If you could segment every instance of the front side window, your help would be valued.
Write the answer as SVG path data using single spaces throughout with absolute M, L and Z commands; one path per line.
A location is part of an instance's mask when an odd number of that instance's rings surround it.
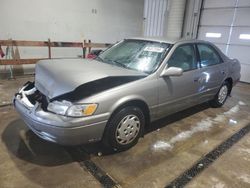
M 197 45 L 200 57 L 200 58 L 201 67 L 205 67 L 221 63 L 221 60 L 219 56 L 216 52 L 215 49 L 214 50 L 211 46 L 204 44 L 199 44 Z
M 176 48 L 168 62 L 168 67 L 176 67 L 181 68 L 184 70 L 182 71 L 187 71 L 192 70 L 197 68 L 197 61 L 196 56 L 193 45 L 189 44 L 185 45 L 182 45 Z
M 155 71 L 158 67 L 166 55 L 170 46 L 170 44 L 150 41 L 138 40 L 128 39 L 130 40 L 125 40 L 110 48 L 105 51 L 101 54 L 100 54 L 98 58 L 104 62 L 105 63 L 107 63 L 119 66 L 126 68 L 135 70 L 147 73 L 151 73 Z

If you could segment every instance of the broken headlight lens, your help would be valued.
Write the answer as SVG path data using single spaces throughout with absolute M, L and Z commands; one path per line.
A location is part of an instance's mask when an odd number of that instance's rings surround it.
M 67 101 L 54 101 L 50 103 L 49 102 L 47 109 L 49 111 L 53 112 L 57 114 L 64 115 L 66 115 L 66 113 L 68 109 L 68 108 L 73 104 Z
M 90 116 L 91 115 L 96 111 L 97 105 L 98 104 L 72 104 L 71 102 L 65 101 L 54 101 L 50 103 L 49 104 L 47 108 L 49 112 L 50 111 L 53 112 L 57 114 L 69 116 L 74 117 Z

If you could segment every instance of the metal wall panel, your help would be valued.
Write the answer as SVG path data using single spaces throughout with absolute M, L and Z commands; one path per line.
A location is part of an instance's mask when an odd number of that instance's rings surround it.
M 250 6 L 250 0 L 239 0 L 238 2 L 238 6 L 241 7 L 242 6 L 243 7 Z
M 249 34 L 249 38 L 250 36 L 250 27 L 234 27 L 232 31 L 231 37 L 230 44 L 247 45 L 250 46 L 250 39 L 246 40 L 248 39 L 240 39 L 240 34 Z
M 222 43 L 226 44 L 229 36 L 230 28 L 228 27 L 214 27 L 204 26 L 200 26 L 198 35 L 199 37 L 199 39 L 206 40 L 207 40 L 206 34 L 209 33 L 216 33 L 221 34 L 221 37 L 217 38 L 210 38 L 209 41 L 216 43 Z
M 248 8 L 239 8 L 237 9 L 237 13 L 235 19 L 234 26 L 250 26 L 250 7 Z M 249 1 L 250 3 L 250 0 Z
M 167 4 L 167 0 L 145 0 L 144 7 L 144 36 L 148 36 L 152 37 L 156 36 L 159 37 L 163 36 L 164 30 L 164 25 L 165 15 Z
M 241 63 L 241 81 L 245 82 L 250 83 L 250 66 L 243 63 Z
M 201 19 L 200 21 L 200 25 L 220 26 L 230 26 L 232 21 L 233 13 L 234 15 L 234 10 L 232 9 L 220 9 L 218 12 L 218 9 L 206 9 L 202 11 Z
M 235 0 L 205 0 L 204 3 L 204 8 L 216 8 L 223 7 L 221 8 L 228 7 L 233 7 L 235 3 Z
M 186 3 L 184 19 L 182 33 L 182 37 L 188 39 L 193 39 L 197 37 L 198 31 L 198 24 L 199 24 L 201 8 L 202 4 L 202 0 L 187 0 Z
M 172 0 L 168 5 L 168 10 L 167 17 L 168 15 L 167 21 L 165 37 L 170 38 L 181 38 L 182 34 L 182 30 L 183 26 L 184 15 L 186 4 L 186 0 Z
M 237 59 L 241 62 L 250 66 L 250 55 L 249 57 L 250 47 L 248 46 L 243 46 L 231 45 L 229 49 L 228 54 L 231 57 L 237 57 Z

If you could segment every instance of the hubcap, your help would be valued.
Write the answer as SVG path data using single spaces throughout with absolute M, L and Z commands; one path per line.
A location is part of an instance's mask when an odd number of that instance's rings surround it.
M 134 115 L 127 115 L 121 120 L 116 130 L 116 141 L 120 144 L 125 145 L 131 143 L 137 136 L 139 132 L 140 128 L 140 121 L 138 117 Z
M 219 103 L 222 103 L 220 104 L 224 103 L 225 100 L 228 94 L 228 89 L 226 85 L 225 85 L 223 86 L 222 86 L 220 90 L 218 95 L 218 99 Z

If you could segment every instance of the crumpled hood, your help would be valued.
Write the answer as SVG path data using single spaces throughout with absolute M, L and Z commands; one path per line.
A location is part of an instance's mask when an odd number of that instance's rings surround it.
M 49 98 L 51 99 L 60 95 L 74 91 L 78 87 L 87 83 L 97 80 L 110 77 L 131 76 L 147 76 L 144 73 L 104 63 L 95 60 L 83 59 L 55 59 L 53 60 L 43 60 L 39 61 L 36 65 L 35 72 L 35 85 L 38 90 Z

